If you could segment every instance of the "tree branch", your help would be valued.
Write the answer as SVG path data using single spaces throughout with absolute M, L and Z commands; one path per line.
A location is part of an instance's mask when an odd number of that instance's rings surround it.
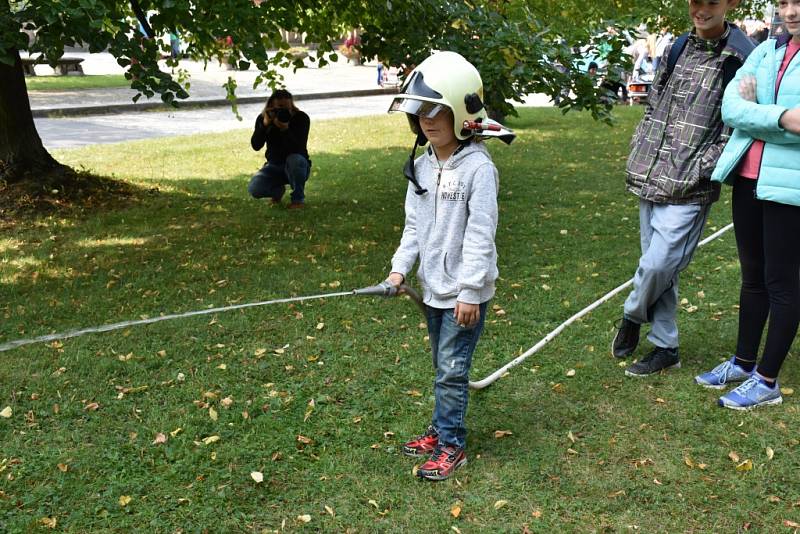
M 130 3 L 135 15 L 142 26 L 148 38 L 154 38 L 155 36 L 154 32 L 147 19 L 146 15 L 143 11 L 138 2 L 138 0 L 130 0 Z

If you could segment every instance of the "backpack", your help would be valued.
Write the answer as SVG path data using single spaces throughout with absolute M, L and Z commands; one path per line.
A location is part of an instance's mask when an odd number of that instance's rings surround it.
M 679 57 L 683 51 L 690 35 L 690 31 L 680 35 L 675 41 L 670 49 L 667 61 L 667 66 L 660 80 L 663 86 L 671 75 Z M 746 58 L 755 47 L 753 41 L 737 28 L 732 25 L 731 32 L 728 37 L 728 42 L 734 49 L 738 51 Z M 739 59 L 729 54 L 723 61 L 723 90 L 734 77 L 737 71 L 742 65 Z

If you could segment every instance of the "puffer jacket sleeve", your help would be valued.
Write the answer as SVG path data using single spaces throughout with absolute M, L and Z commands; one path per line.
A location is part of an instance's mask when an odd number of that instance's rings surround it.
M 746 75 L 757 77 L 760 63 L 765 60 L 767 50 L 769 46 L 774 46 L 774 40 L 768 40 L 757 47 L 755 51 L 749 55 L 743 66 L 738 70 L 734 78 L 728 85 L 724 94 L 722 106 L 722 119 L 730 127 L 743 130 L 754 138 L 763 140 L 770 143 L 783 144 L 800 142 L 800 136 L 785 131 L 779 124 L 780 118 L 787 108 L 776 104 L 761 104 L 744 99 L 739 93 L 739 83 Z M 757 83 L 767 83 L 766 80 L 757 80 Z
M 462 246 L 462 266 L 458 281 L 458 301 L 468 304 L 480 304 L 480 290 L 493 281 L 496 276 L 496 254 L 494 242 L 498 218 L 497 198 L 499 185 L 497 171 L 492 162 L 487 162 L 476 169 L 475 174 L 472 178 L 468 201 L 469 213 Z
M 391 271 L 399 273 L 406 277 L 413 267 L 417 259 L 419 252 L 419 247 L 417 235 L 416 214 L 416 208 L 417 200 L 412 185 L 409 184 L 406 195 L 405 204 L 405 225 L 400 244 L 393 257 Z

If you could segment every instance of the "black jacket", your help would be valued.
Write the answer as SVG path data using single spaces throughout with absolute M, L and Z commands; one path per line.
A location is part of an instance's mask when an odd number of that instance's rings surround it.
M 310 126 L 310 120 L 307 114 L 298 110 L 291 117 L 288 129 L 283 131 L 273 125 L 265 127 L 263 123 L 262 114 L 258 115 L 255 122 L 255 128 L 251 138 L 251 145 L 254 150 L 259 150 L 266 144 L 267 149 L 265 155 L 268 162 L 273 163 L 284 163 L 290 154 L 299 154 L 309 159 L 307 148 L 307 144 Z

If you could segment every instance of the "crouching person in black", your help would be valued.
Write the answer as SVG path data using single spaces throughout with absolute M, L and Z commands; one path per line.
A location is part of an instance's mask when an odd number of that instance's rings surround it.
M 310 120 L 307 114 L 295 107 L 292 96 L 287 90 L 276 90 L 269 98 L 262 113 L 257 117 L 251 143 L 253 150 L 259 150 L 266 144 L 266 163 L 252 178 L 248 187 L 249 193 L 255 198 L 271 198 L 272 203 L 279 204 L 288 184 L 292 188 L 290 209 L 303 208 L 305 199 L 304 187 L 310 173 L 311 163 L 307 150 L 307 144 L 310 126 Z

